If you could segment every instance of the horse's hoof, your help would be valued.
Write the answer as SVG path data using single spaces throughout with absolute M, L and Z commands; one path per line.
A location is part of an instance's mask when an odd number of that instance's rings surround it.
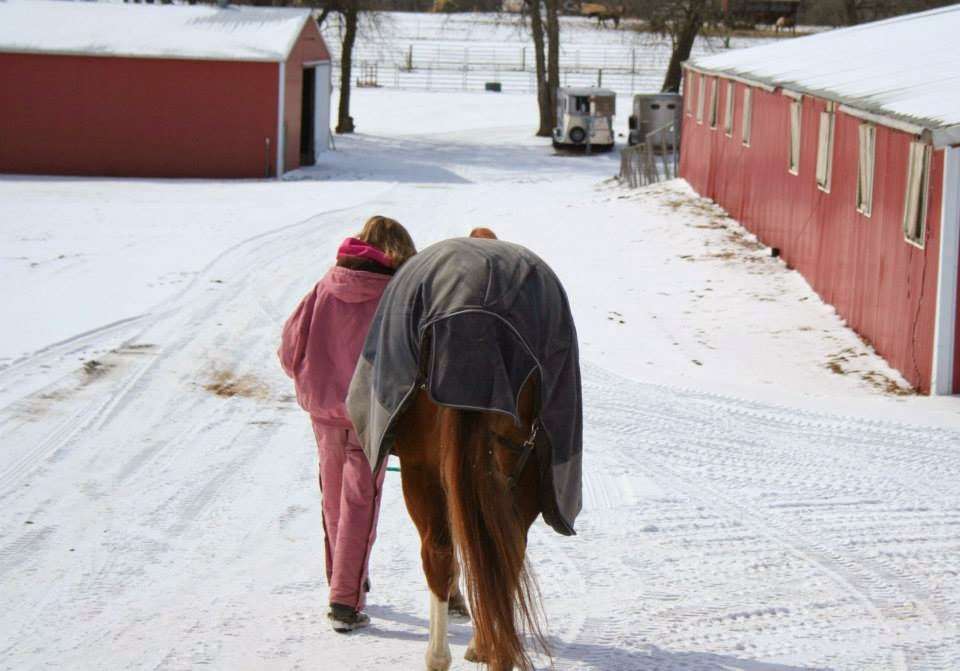
M 438 656 L 434 657 L 428 654 L 426 658 L 426 671 L 448 671 L 453 660 L 448 652 L 446 656 Z
M 464 657 L 464 659 L 470 662 L 475 663 L 483 663 L 484 660 L 471 643 L 467 648 Z

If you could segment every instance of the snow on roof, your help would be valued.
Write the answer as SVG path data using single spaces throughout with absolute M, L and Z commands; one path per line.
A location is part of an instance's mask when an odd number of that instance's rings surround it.
M 228 6 L 224 8 L 207 5 L 188 6 L 70 2 L 63 0 L 0 0 L 0 52 L 74 54 L 79 55 L 221 60 L 265 61 L 279 62 L 286 59 L 310 15 L 310 10 Z
M 956 47 L 960 32 L 960 4 L 929 11 L 754 47 L 691 60 L 689 64 L 697 68 L 722 74 L 727 74 L 840 102 L 864 111 L 900 119 L 931 129 L 941 129 L 960 124 L 960 50 Z

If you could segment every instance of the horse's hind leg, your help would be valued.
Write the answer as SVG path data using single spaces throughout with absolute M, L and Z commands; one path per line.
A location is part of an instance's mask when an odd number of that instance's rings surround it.
M 445 496 L 438 477 L 417 468 L 407 468 L 402 471 L 403 488 L 408 509 L 421 537 L 421 554 L 424 571 L 430 592 L 430 637 L 426 658 L 426 668 L 430 671 L 446 671 L 451 663 L 451 654 L 447 638 L 448 628 L 448 603 L 455 574 L 453 548 L 446 513 Z

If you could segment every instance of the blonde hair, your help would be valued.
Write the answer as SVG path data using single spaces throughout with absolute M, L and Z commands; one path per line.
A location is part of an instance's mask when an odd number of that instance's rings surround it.
M 394 267 L 398 268 L 411 257 L 417 253 L 413 240 L 407 230 L 398 222 L 387 217 L 376 215 L 367 220 L 357 238 L 376 247 L 386 254 L 394 263 Z

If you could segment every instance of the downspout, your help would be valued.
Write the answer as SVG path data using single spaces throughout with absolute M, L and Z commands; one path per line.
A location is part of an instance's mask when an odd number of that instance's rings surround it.
M 948 395 L 954 393 L 953 384 L 956 352 L 955 351 L 958 303 L 958 256 L 960 252 L 960 145 L 944 148 L 944 169 L 943 173 L 938 282 L 934 338 L 931 394 Z
M 278 111 L 277 127 L 276 158 L 276 178 L 281 180 L 284 170 L 284 162 L 285 140 L 284 134 L 285 124 L 285 62 L 280 60 L 278 71 L 279 82 L 278 89 L 278 103 L 277 107 Z

